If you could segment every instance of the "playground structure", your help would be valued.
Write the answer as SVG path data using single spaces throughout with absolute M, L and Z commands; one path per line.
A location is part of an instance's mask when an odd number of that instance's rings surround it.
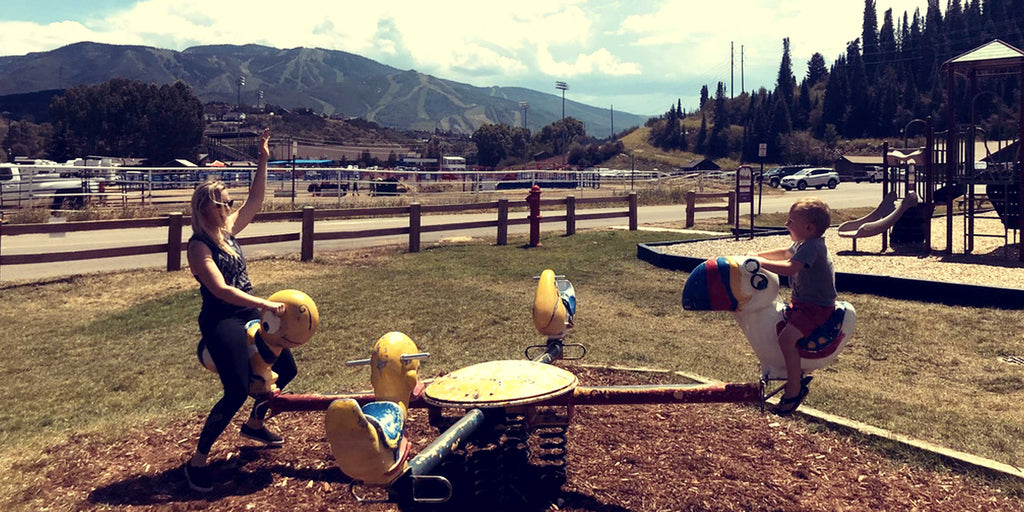
M 546 343 L 525 349 L 526 360 L 487 361 L 452 371 L 425 386 L 415 377 L 421 360 L 427 358 L 404 333 L 387 333 L 374 344 L 370 359 L 351 361 L 349 365 L 370 366 L 373 393 L 342 395 L 272 395 L 269 406 L 274 414 L 292 411 L 326 411 L 325 431 L 339 468 L 352 479 L 349 489 L 359 502 L 391 501 L 403 504 L 442 503 L 455 509 L 487 507 L 514 510 L 548 503 L 559 493 L 566 477 L 568 431 L 576 407 L 633 404 L 733 402 L 764 403 L 763 382 L 633 386 L 581 386 L 573 373 L 554 365 L 560 359 L 579 359 L 587 353 L 584 345 L 564 342 L 571 331 L 576 310 L 575 289 L 569 281 L 547 269 L 540 275 L 533 307 L 533 320 L 538 332 L 547 337 Z M 433 442 L 413 456 L 402 434 L 408 408 L 428 408 L 429 423 L 440 432 Z M 758 292 L 770 295 L 770 288 Z
M 878 208 L 866 217 L 839 226 L 840 236 L 853 238 L 855 251 L 857 237 L 883 235 L 882 250 L 886 251 L 888 244 L 920 247 L 924 253 L 931 250 L 931 218 L 937 206 L 945 204 L 946 236 L 944 253 L 952 254 L 954 245 L 954 219 L 961 204 L 963 211 L 963 251 L 971 254 L 977 237 L 1002 237 L 1006 246 L 1010 243 L 1010 231 L 1019 249 L 1024 249 L 1024 240 L 1019 236 L 1024 225 L 1024 207 L 1020 199 L 1024 194 L 1024 182 L 1021 178 L 1024 161 L 1021 141 L 1024 136 L 1024 97 L 1019 88 L 1024 82 L 1024 52 L 998 39 L 946 61 L 943 65 L 946 76 L 946 131 L 935 132 L 932 118 L 911 120 L 904 132 L 917 123 L 925 123 L 926 146 L 917 148 L 883 148 L 883 199 Z M 979 80 L 1006 76 L 1017 77 L 1018 98 L 1016 139 L 991 141 L 977 122 L 976 104 L 978 99 L 991 91 L 979 91 Z M 983 212 L 978 207 L 985 199 L 989 202 L 1004 227 L 1003 235 L 977 232 L 974 224 Z M 970 101 L 966 124 L 957 110 L 961 98 Z M 1024 262 L 1024 250 L 1019 250 L 1019 258 Z

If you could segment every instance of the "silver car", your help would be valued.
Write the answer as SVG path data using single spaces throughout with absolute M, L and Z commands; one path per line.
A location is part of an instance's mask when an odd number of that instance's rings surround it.
M 788 191 L 793 189 L 804 190 L 809 186 L 818 189 L 825 187 L 834 190 L 840 181 L 838 173 L 832 169 L 828 168 L 808 168 L 786 177 L 782 179 L 780 186 Z

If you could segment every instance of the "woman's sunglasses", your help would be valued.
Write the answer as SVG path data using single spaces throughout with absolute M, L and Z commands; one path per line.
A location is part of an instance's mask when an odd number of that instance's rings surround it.
M 235 199 L 231 199 L 226 202 L 224 202 L 213 200 L 214 204 L 221 206 L 226 206 L 224 207 L 232 208 L 235 202 Z

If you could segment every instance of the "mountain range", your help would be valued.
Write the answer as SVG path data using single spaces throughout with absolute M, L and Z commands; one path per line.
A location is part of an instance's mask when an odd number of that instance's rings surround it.
M 77 85 L 94 85 L 118 77 L 160 84 L 181 80 L 190 86 L 201 101 L 254 106 L 272 104 L 288 108 L 308 108 L 323 114 L 361 117 L 387 127 L 432 131 L 436 129 L 469 134 L 486 123 L 503 123 L 513 126 L 523 126 L 522 102 L 527 102 L 526 121 L 532 132 L 561 118 L 563 97 L 520 87 L 480 87 L 447 80 L 411 70 L 402 70 L 347 52 L 314 48 L 279 49 L 260 45 L 218 45 L 198 46 L 179 51 L 151 47 L 80 42 L 49 51 L 0 57 L 0 105 L 32 97 L 31 93 L 68 88 Z M 595 107 L 565 99 L 565 114 L 583 122 L 590 136 L 609 137 L 614 126 L 618 131 L 645 123 L 647 117 Z

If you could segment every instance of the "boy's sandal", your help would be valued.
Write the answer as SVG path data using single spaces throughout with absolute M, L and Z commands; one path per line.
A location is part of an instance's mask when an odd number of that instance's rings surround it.
M 782 397 L 779 402 L 772 411 L 775 414 L 781 416 L 788 416 L 794 412 L 801 404 L 806 397 L 810 389 L 806 385 L 802 385 L 799 393 L 797 396 L 788 398 Z

